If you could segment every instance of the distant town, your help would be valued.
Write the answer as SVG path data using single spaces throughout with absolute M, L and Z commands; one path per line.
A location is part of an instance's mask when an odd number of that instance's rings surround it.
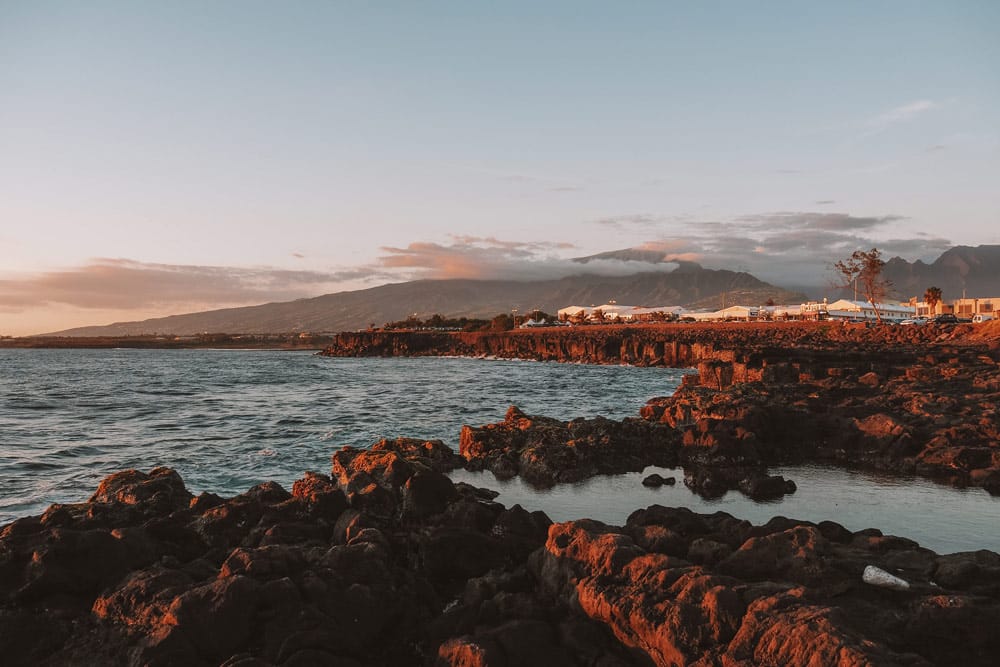
M 893 325 L 977 323 L 993 320 L 1000 309 L 1000 297 L 964 298 L 933 303 L 913 298 L 906 302 L 874 303 L 856 299 L 822 300 L 796 304 L 731 305 L 714 311 L 690 309 L 680 306 L 640 306 L 619 304 L 613 299 L 601 305 L 573 305 L 559 309 L 554 316 L 537 308 L 522 313 L 516 308 L 488 319 L 461 317 L 450 318 L 437 314 L 422 319 L 415 313 L 405 319 L 367 327 L 368 331 L 505 331 L 546 327 L 646 323 L 826 321 L 881 323 Z M 332 342 L 337 332 L 292 331 L 268 333 L 226 332 L 206 332 L 190 335 L 161 334 L 154 332 L 139 335 L 90 337 L 44 336 L 18 337 L 0 336 L 0 347 L 30 348 L 37 347 L 110 348 L 196 348 L 313 350 L 321 349 Z
M 934 303 L 912 299 L 905 303 L 896 302 L 876 303 L 853 299 L 812 301 L 800 304 L 787 304 L 733 305 L 715 311 L 691 310 L 678 306 L 631 306 L 618 304 L 613 300 L 598 306 L 570 306 L 560 309 L 557 314 L 558 321 L 580 324 L 605 321 L 640 322 L 694 321 L 703 322 L 774 320 L 824 320 L 873 321 L 880 319 L 888 323 L 918 323 L 922 320 L 951 315 L 957 320 L 985 321 L 993 318 L 1000 305 L 1000 297 L 985 298 L 961 298 L 949 303 L 941 301 Z M 538 326 L 539 322 L 529 319 L 520 326 Z

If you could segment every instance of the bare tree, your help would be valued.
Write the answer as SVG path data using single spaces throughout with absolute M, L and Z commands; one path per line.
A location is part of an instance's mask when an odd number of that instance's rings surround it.
M 884 277 L 883 272 L 885 261 L 881 259 L 881 252 L 877 248 L 873 248 L 869 251 L 856 250 L 849 259 L 838 261 L 833 267 L 844 280 L 839 286 L 845 288 L 856 287 L 860 286 L 865 297 L 872 306 L 878 322 L 883 322 L 878 306 L 886 297 L 891 286 L 891 282 Z
M 930 315 L 934 315 L 938 304 L 942 302 L 942 298 L 943 294 L 941 288 L 935 286 L 931 286 L 926 289 L 923 297 L 925 302 L 928 306 Z

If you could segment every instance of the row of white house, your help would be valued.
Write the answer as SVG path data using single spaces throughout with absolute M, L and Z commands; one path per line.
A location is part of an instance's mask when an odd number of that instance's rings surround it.
M 609 320 L 642 321 L 655 319 L 661 315 L 669 317 L 675 316 L 682 316 L 688 312 L 685 308 L 678 306 L 651 307 L 620 305 L 613 301 L 599 306 L 571 306 L 558 310 L 558 319 L 563 321 L 604 319 Z
M 795 305 L 750 306 L 736 305 L 714 311 L 692 311 L 679 306 L 644 307 L 622 305 L 612 302 L 598 306 L 569 306 L 558 311 L 558 318 L 563 321 L 621 321 L 628 322 L 683 318 L 689 318 L 698 321 L 810 319 L 877 320 L 876 309 L 870 302 L 842 299 L 829 303 L 825 300 Z M 892 303 L 876 304 L 878 312 L 883 319 L 898 320 L 914 317 L 917 311 L 914 305 Z

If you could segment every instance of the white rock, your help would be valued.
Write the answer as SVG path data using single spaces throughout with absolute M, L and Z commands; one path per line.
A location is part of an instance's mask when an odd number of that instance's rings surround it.
M 877 567 L 869 565 L 865 569 L 863 573 L 862 580 L 868 584 L 894 590 L 907 590 L 911 587 L 908 582 L 885 571 Z

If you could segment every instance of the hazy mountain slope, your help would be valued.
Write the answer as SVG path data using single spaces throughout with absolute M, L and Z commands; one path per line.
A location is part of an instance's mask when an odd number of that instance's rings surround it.
M 612 299 L 631 305 L 686 305 L 711 299 L 725 292 L 729 303 L 758 304 L 772 297 L 776 302 L 800 303 L 804 296 L 765 283 L 746 273 L 705 269 L 691 263 L 671 272 L 653 272 L 617 277 L 583 275 L 544 281 L 425 280 L 386 285 L 363 290 L 336 293 L 308 299 L 202 312 L 100 326 L 76 328 L 58 333 L 71 336 L 113 336 L 158 333 L 182 335 L 203 332 L 242 332 L 333 331 L 356 329 L 404 318 L 409 314 L 487 317 L 516 308 L 523 312 L 536 308 L 552 313 L 565 306 L 600 304 Z
M 950 301 L 961 297 L 964 291 L 968 297 L 985 297 L 1000 296 L 1000 245 L 981 245 L 976 247 L 957 246 L 946 251 L 931 264 L 918 261 L 911 263 L 901 258 L 895 257 L 888 261 L 885 268 L 885 276 L 893 282 L 895 292 L 901 299 L 913 296 L 921 297 L 926 289 L 931 286 L 941 287 L 945 301 Z

